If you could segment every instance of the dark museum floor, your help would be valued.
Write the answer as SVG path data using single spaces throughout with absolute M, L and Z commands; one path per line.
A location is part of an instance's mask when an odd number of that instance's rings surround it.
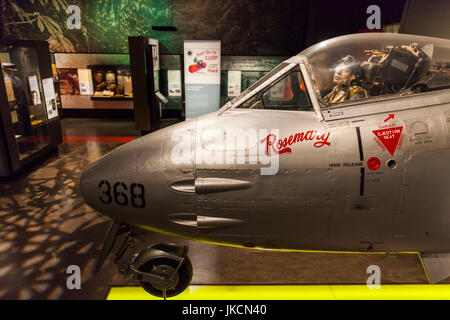
M 95 276 L 94 269 L 110 220 L 86 205 L 80 195 L 78 188 L 79 179 L 83 170 L 87 165 L 123 142 L 98 142 L 93 138 L 111 136 L 131 137 L 139 134 L 133 128 L 133 121 L 121 120 L 64 119 L 62 123 L 65 142 L 59 146 L 59 154 L 52 156 L 41 165 L 11 182 L 0 182 L 0 299 L 104 299 L 112 285 L 136 285 L 120 276 L 111 258 L 107 260 L 101 272 Z M 381 280 L 383 284 L 396 283 L 425 284 L 427 279 L 418 254 L 375 254 L 279 252 L 262 250 L 249 250 L 187 241 L 148 232 L 140 236 L 142 243 L 150 244 L 160 242 L 189 243 L 189 255 L 194 269 L 193 284 L 365 284 L 368 276 L 366 270 L 369 265 L 378 265 L 381 269 Z M 69 290 L 66 286 L 66 270 L 69 265 L 79 265 L 82 271 L 82 290 Z M 87 139 L 70 139 L 82 136 Z

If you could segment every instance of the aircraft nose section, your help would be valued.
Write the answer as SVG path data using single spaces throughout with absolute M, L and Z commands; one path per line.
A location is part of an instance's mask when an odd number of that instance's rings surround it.
M 86 200 L 90 199 L 90 195 L 94 192 L 97 192 L 94 189 L 95 185 L 99 184 L 103 180 L 109 178 L 111 174 L 110 170 L 111 164 L 114 160 L 112 160 L 113 156 L 109 155 L 107 157 L 103 157 L 100 159 L 92 163 L 83 171 L 80 182 L 80 187 L 82 196 Z M 89 201 L 88 204 L 94 207 Z
M 134 140 L 115 149 L 90 165 L 83 172 L 80 183 L 81 193 L 86 203 L 94 209 L 118 221 L 134 225 L 158 227 L 162 229 L 167 222 L 167 214 L 174 212 L 196 211 L 190 205 L 196 201 L 180 199 L 180 195 L 168 186 L 174 181 L 193 178 L 192 146 L 191 139 L 185 139 L 186 135 L 192 137 L 194 122 L 187 122 L 176 125 L 172 128 L 165 128 Z M 185 162 L 179 163 L 178 150 L 183 155 L 187 154 L 189 158 Z M 180 129 L 182 136 L 176 130 Z M 183 160 L 188 157 L 180 156 Z
M 89 188 L 90 184 L 96 181 L 100 181 L 103 179 L 108 178 L 114 175 L 118 175 L 117 169 L 118 170 L 123 172 L 127 170 L 133 169 L 128 166 L 124 167 L 123 168 L 122 163 L 128 163 L 122 159 L 127 156 L 122 152 L 123 148 L 120 150 L 116 149 L 107 154 L 89 165 L 82 174 L 81 179 L 81 189 L 83 196 L 90 192 Z M 116 170 L 113 170 L 115 165 Z
M 81 189 L 83 195 L 88 194 L 90 190 L 88 189 L 91 183 L 96 181 L 98 182 L 104 179 L 126 176 L 132 174 L 135 170 L 133 158 L 134 158 L 127 145 L 117 148 L 89 165 L 84 171 L 81 178 Z
M 94 208 L 107 214 L 104 209 L 107 209 L 103 206 L 113 203 L 113 190 L 111 184 L 114 184 L 116 180 L 122 177 L 131 175 L 133 171 L 132 157 L 128 156 L 123 147 L 121 150 L 114 150 L 88 166 L 81 175 L 80 185 L 81 193 L 87 204 Z
M 144 189 L 149 189 L 150 186 L 146 185 L 147 179 L 155 173 L 156 168 L 162 168 L 160 150 L 160 139 L 155 139 L 151 137 L 142 137 L 119 147 L 115 149 L 90 165 L 85 169 L 81 177 L 80 184 L 81 193 L 86 203 L 95 209 L 105 214 L 114 218 L 120 218 L 120 215 L 133 205 L 139 206 L 139 200 Z
M 102 176 L 105 176 L 107 171 L 108 164 L 108 160 L 106 158 L 102 157 L 101 159 L 97 160 L 92 163 L 86 168 L 84 170 L 81 177 L 80 184 L 81 191 L 83 196 L 86 195 L 90 191 L 89 188 L 90 183 Z

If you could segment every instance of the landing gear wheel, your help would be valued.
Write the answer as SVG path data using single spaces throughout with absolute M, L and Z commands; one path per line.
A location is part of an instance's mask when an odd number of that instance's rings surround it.
M 156 283 L 140 281 L 141 286 L 149 293 L 155 296 L 164 297 L 164 290 L 165 292 L 165 297 L 173 297 L 183 292 L 189 285 L 192 279 L 193 272 L 191 263 L 187 256 L 186 256 L 184 261 L 178 270 L 177 273 L 162 283 Z M 147 262 L 140 267 L 138 271 L 156 274 L 161 276 L 168 275 L 172 275 L 174 271 L 177 267 L 179 262 L 175 260 L 167 258 L 157 258 Z

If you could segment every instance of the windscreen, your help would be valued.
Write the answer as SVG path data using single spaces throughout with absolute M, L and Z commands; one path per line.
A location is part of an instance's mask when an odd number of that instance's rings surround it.
M 245 90 L 238 96 L 231 101 L 232 104 L 235 104 L 241 102 L 240 100 L 256 88 L 267 80 L 269 79 L 284 68 L 286 68 L 290 64 L 283 62 L 276 67 L 261 78 Z

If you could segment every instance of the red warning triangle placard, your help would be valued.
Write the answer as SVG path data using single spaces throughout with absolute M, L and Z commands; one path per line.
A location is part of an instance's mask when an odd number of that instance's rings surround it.
M 402 131 L 403 127 L 395 127 L 393 128 L 389 128 L 377 130 L 373 130 L 373 132 L 383 145 L 384 145 L 391 155 L 394 155 L 394 153 L 398 144 Z

